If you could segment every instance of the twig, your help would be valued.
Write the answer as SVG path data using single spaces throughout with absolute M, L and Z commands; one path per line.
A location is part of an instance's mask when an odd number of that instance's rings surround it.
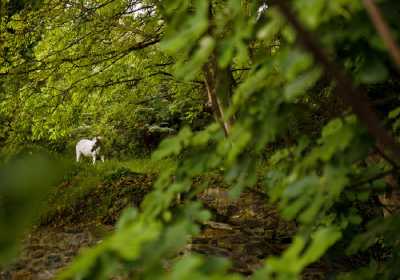
M 328 57 L 315 41 L 310 33 L 302 25 L 292 11 L 285 0 L 278 0 L 274 2 L 280 9 L 282 13 L 293 27 L 297 33 L 297 37 L 304 47 L 306 49 L 314 56 L 315 60 L 321 64 L 329 77 L 336 81 L 336 93 L 342 98 L 345 103 L 349 105 L 360 120 L 360 121 L 364 123 L 368 130 L 370 135 L 376 140 L 378 145 L 383 148 L 387 148 L 393 155 L 396 159 L 400 159 L 400 148 L 398 144 L 388 132 L 381 124 L 376 113 L 372 108 L 365 92 L 359 88 L 355 87 L 352 82 L 337 65 L 328 58 Z
M 366 184 L 372 183 L 374 181 L 378 180 L 387 176 L 397 171 L 395 169 L 391 169 L 391 170 L 374 175 L 369 178 L 362 180 L 351 185 L 350 186 L 349 188 L 353 190 L 355 189 L 360 190 L 360 189 L 356 187 L 358 187 L 362 186 Z
M 397 67 L 398 71 L 400 71 L 400 50 L 395 41 L 391 33 L 388 25 L 379 9 L 373 0 L 363 0 L 363 3 L 376 29 L 380 35 L 385 44 Z
M 376 150 L 379 155 L 391 165 L 393 165 L 391 166 L 395 169 L 394 171 L 399 169 L 399 165 L 393 160 L 385 154 L 383 150 L 382 150 L 378 147 L 376 147 Z

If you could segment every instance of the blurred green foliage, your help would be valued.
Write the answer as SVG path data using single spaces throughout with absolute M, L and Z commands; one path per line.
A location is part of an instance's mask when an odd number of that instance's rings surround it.
M 0 141 L 3 153 L 10 154 L 27 144 L 49 145 L 53 150 L 64 151 L 79 138 L 88 134 L 104 134 L 106 150 L 114 157 L 149 152 L 165 137 L 153 155 L 154 162 L 178 157 L 177 165 L 162 165 L 153 190 L 146 197 L 139 210 L 128 209 L 121 218 L 114 234 L 97 246 L 88 250 L 60 275 L 60 279 L 108 279 L 113 275 L 127 274 L 136 279 L 240 279 L 245 277 L 230 273 L 228 261 L 196 255 L 178 256 L 192 236 L 200 232 L 200 224 L 211 217 L 198 201 L 190 199 L 178 207 L 173 207 L 177 194 L 184 193 L 192 199 L 204 188 L 192 188 L 192 179 L 208 172 L 221 172 L 230 187 L 230 196 L 237 197 L 245 188 L 252 187 L 261 178 L 265 199 L 275 203 L 284 218 L 296 220 L 298 228 L 291 244 L 281 256 L 267 257 L 263 266 L 251 277 L 257 279 L 299 279 L 307 266 L 324 258 L 335 260 L 335 256 L 368 251 L 369 264 L 342 275 L 340 279 L 399 279 L 399 216 L 383 217 L 379 195 L 391 193 L 386 176 L 391 169 L 397 170 L 397 161 L 377 152 L 376 144 L 365 128 L 335 93 L 336 83 L 330 80 L 310 53 L 296 45 L 298 35 L 272 2 L 255 0 L 212 0 L 73 1 L 42 1 L 36 10 L 28 6 L 2 19 L 0 27 L 0 63 L 0 121 L 6 125 L 0 127 Z M 332 61 L 338 64 L 356 85 L 365 89 L 385 128 L 397 137 L 399 132 L 399 77 L 384 44 L 359 0 L 300 0 L 288 1 L 295 14 Z M 381 0 L 378 4 L 396 39 L 400 37 L 399 20 L 400 2 Z M 390 251 L 385 257 L 370 253 L 375 248 Z M 372 217 L 364 210 L 368 207 L 378 209 Z M 395 182 L 398 188 L 398 172 L 391 172 Z M 176 131 L 174 138 L 160 132 Z M 258 170 L 259 159 L 264 159 L 265 166 Z
M 48 155 L 40 154 L 21 155 L 6 163 L 0 164 L 0 264 L 11 262 L 16 253 L 17 245 L 23 235 L 33 223 L 42 213 L 45 208 L 47 198 L 52 188 L 61 181 L 65 166 L 62 163 L 50 158 Z

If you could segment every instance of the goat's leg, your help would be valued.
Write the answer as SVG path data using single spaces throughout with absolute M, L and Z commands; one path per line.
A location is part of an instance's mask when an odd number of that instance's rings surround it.
M 76 162 L 79 162 L 80 160 L 80 155 L 81 155 L 79 151 L 77 151 L 76 154 Z
M 92 157 L 93 159 L 93 163 L 92 161 L 93 165 L 94 165 L 96 161 L 96 154 L 94 153 Z
M 104 155 L 102 155 L 101 158 L 102 162 L 104 162 Z

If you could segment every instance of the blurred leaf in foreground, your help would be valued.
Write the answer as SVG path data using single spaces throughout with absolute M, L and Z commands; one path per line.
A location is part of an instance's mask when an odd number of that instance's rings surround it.
M 17 241 L 38 215 L 44 204 L 45 199 L 51 186 L 54 186 L 58 179 L 61 178 L 62 170 L 61 165 L 43 154 L 29 155 L 20 156 L 4 164 L 0 165 L 0 265 L 10 261 L 16 250 Z

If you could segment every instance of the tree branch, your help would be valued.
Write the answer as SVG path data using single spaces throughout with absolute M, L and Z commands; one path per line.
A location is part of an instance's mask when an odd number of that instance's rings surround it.
M 349 186 L 351 187 L 348 187 L 352 190 L 357 189 L 357 190 L 361 190 L 362 189 L 358 188 L 366 184 L 372 183 L 372 182 L 383 178 L 387 176 L 396 172 L 396 170 L 395 169 L 391 169 L 391 170 L 374 175 L 368 178 L 355 183 Z
M 341 97 L 345 103 L 351 107 L 353 111 L 359 119 L 367 128 L 371 136 L 376 140 L 379 147 L 388 149 L 396 159 L 400 159 L 400 148 L 398 144 L 388 132 L 381 124 L 376 113 L 371 106 L 365 92 L 359 88 L 355 87 L 352 82 L 337 65 L 328 58 L 328 57 L 315 41 L 311 34 L 306 30 L 297 18 L 285 0 L 278 0 L 274 2 L 278 7 L 297 33 L 297 38 L 307 51 L 308 51 L 312 54 L 317 62 L 321 64 L 327 74 L 332 80 L 336 81 L 336 85 L 335 92 Z
M 400 71 L 400 50 L 395 41 L 391 33 L 388 25 L 379 9 L 376 5 L 373 0 L 363 0 L 363 3 L 376 29 L 380 35 L 385 44 L 397 67 L 398 71 Z

